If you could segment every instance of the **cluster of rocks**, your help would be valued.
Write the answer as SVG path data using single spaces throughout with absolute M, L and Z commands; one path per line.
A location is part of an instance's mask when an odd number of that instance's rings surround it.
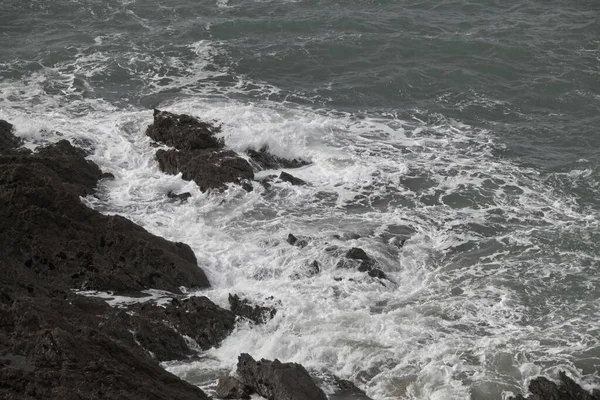
M 309 164 L 308 161 L 297 159 L 290 160 L 278 157 L 269 153 L 267 146 L 257 150 L 247 150 L 249 161 L 232 150 L 225 148 L 223 140 L 219 138 L 220 127 L 197 119 L 191 116 L 183 114 L 174 114 L 166 111 L 154 110 L 154 122 L 146 129 L 146 135 L 158 143 L 171 147 L 169 150 L 161 149 L 157 150 L 156 157 L 161 171 L 174 175 L 181 173 L 184 180 L 194 181 L 203 192 L 212 189 L 221 190 L 231 183 L 240 185 L 249 192 L 253 189 L 251 182 L 255 177 L 254 172 L 260 170 L 283 168 L 298 168 Z M 295 185 L 302 185 L 307 183 L 283 171 L 278 178 L 282 181 Z M 272 181 L 274 177 L 269 177 L 261 183 L 268 185 L 268 180 Z
M 328 396 L 316 385 L 315 380 L 302 365 L 295 363 L 283 363 L 276 359 L 272 361 L 264 359 L 257 361 L 247 354 L 243 353 L 239 357 L 235 375 L 222 377 L 219 381 L 216 392 L 218 397 L 224 399 L 250 399 L 252 394 L 257 394 L 269 400 L 327 400 Z M 368 396 L 349 381 L 329 375 L 329 383 L 333 383 L 334 391 L 331 398 L 363 400 L 371 400 Z
M 100 214 L 84 205 L 79 198 L 94 193 L 99 180 L 112 177 L 86 158 L 86 153 L 65 140 L 31 151 L 21 148 L 22 141 L 13 134 L 11 124 L 0 120 L 0 383 L 0 399 L 26 399 L 210 399 L 202 390 L 165 371 L 158 363 L 162 361 L 190 359 L 199 351 L 220 345 L 240 318 L 258 325 L 277 315 L 275 308 L 254 305 L 234 294 L 229 296 L 230 310 L 219 307 L 206 297 L 185 298 L 181 288 L 201 289 L 211 286 L 189 246 L 159 238 L 125 218 Z M 155 111 L 153 123 L 146 133 L 155 140 L 174 148 L 158 150 L 156 156 L 162 170 L 168 173 L 182 173 L 184 179 L 194 180 L 202 190 L 220 189 L 231 182 L 248 187 L 255 170 L 306 166 L 304 160 L 286 160 L 269 154 L 266 148 L 248 152 L 249 161 L 230 150 L 217 138 L 218 128 L 187 116 Z M 299 364 L 265 360 L 256 361 L 249 354 L 241 354 L 235 375 L 221 378 L 217 390 L 218 397 L 228 399 L 246 399 L 256 393 L 270 400 L 324 400 L 328 398 L 319 387 L 320 382 Z M 540 377 L 531 382 L 529 400 L 554 399 L 600 400 L 600 393 L 587 393 L 562 373 L 559 385 Z M 173 294 L 173 299 L 162 307 L 149 301 L 114 309 L 101 299 L 79 295 L 76 290 L 108 291 L 142 298 L 147 289 L 165 290 Z M 338 268 L 354 268 L 380 280 L 387 279 L 374 260 L 359 248 L 350 248 L 338 263 Z M 370 399 L 352 383 L 330 375 L 327 386 L 336 388 L 330 399 Z M 290 235 L 287 242 L 302 249 L 310 239 Z M 320 266 L 316 260 L 309 267 L 309 275 L 319 274 Z M 173 200 L 185 201 L 190 194 L 171 194 Z M 301 184 L 282 175 L 281 180 Z
M 181 288 L 200 289 L 211 286 L 190 247 L 182 243 L 175 243 L 156 236 L 123 217 L 103 215 L 82 203 L 79 197 L 94 194 L 99 180 L 113 177 L 85 158 L 86 153 L 65 140 L 32 151 L 21 148 L 22 140 L 14 135 L 12 124 L 0 120 L 0 382 L 0 397 L 7 399 L 36 399 L 40 398 L 83 399 L 119 398 L 142 399 L 209 399 L 202 390 L 180 379 L 161 368 L 158 362 L 189 359 L 202 350 L 219 345 L 231 332 L 240 318 L 255 324 L 263 323 L 277 314 L 274 308 L 254 305 L 236 295 L 229 295 L 230 310 L 221 308 L 205 297 L 184 298 Z M 176 116 L 157 112 L 158 126 L 147 128 L 156 138 L 176 148 L 156 155 L 159 160 L 177 159 L 183 165 L 194 155 L 205 159 L 188 165 L 212 160 L 220 178 L 211 181 L 205 174 L 187 170 L 202 188 L 215 188 L 230 182 L 241 183 L 252 174 L 239 157 L 224 149 L 221 141 L 215 139 L 213 127 L 186 116 Z M 157 289 L 170 292 L 174 298 L 163 306 L 143 301 L 121 308 L 112 308 L 103 299 L 79 295 L 78 290 L 103 291 L 143 298 L 147 289 Z M 271 168 L 275 165 L 305 165 L 304 161 L 279 159 L 261 150 L 256 155 L 260 168 Z M 290 399 L 302 398 L 302 390 L 287 388 Z M 293 379 L 294 368 L 287 372 L 279 371 L 279 379 Z M 186 201 L 188 194 L 170 194 L 174 200 Z M 310 393 L 322 393 L 314 383 L 307 387 Z

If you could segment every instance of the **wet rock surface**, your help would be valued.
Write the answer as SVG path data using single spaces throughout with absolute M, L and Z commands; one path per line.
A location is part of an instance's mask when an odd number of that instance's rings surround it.
M 252 388 L 245 385 L 235 378 L 230 376 L 219 378 L 218 384 L 216 390 L 216 394 L 217 398 L 222 399 L 250 399 L 253 392 Z
M 294 186 L 302 186 L 307 184 L 305 181 L 290 174 L 286 172 L 281 172 L 279 179 L 284 182 L 287 182 Z
M 78 197 L 92 192 L 102 173 L 96 165 L 85 159 L 85 153 L 64 140 L 34 152 L 14 151 L 20 140 L 14 138 L 6 123 L 0 121 L 4 145 L 0 151 L 0 383 L 0 399 L 16 399 L 209 399 L 201 390 L 167 372 L 159 366 L 157 360 L 184 358 L 192 354 L 186 333 L 202 348 L 217 344 L 233 329 L 234 315 L 230 311 L 221 309 L 204 297 L 172 302 L 167 307 L 139 306 L 126 311 L 112 309 L 104 301 L 75 294 L 72 289 L 91 289 L 134 293 L 151 288 L 179 293 L 182 286 L 201 288 L 210 285 L 189 246 L 155 236 L 123 217 L 103 215 L 86 207 Z
M 373 400 L 367 396 L 365 392 L 358 388 L 355 384 L 348 380 L 342 379 L 330 373 L 321 373 L 313 378 L 317 384 L 329 387 L 332 391 L 332 393 L 328 395 L 329 400 Z
M 380 268 L 376 268 L 377 262 L 369 256 L 367 254 L 362 248 L 351 248 L 346 253 L 344 257 L 336 263 L 336 268 L 349 269 L 355 269 L 361 272 L 366 272 L 371 277 L 383 280 L 388 280 L 387 276 Z
M 327 400 L 327 396 L 324 393 L 314 382 L 306 370 L 302 365 L 295 363 L 282 363 L 277 360 L 272 361 L 263 359 L 259 361 L 255 361 L 250 355 L 244 353 L 239 356 L 237 367 L 237 379 L 243 384 L 251 388 L 256 393 L 270 400 Z
M 229 294 L 228 300 L 232 311 L 236 316 L 248 319 L 256 324 L 264 323 L 274 317 L 277 311 L 276 308 L 253 305 L 246 299 L 242 299 L 237 295 Z
M 0 307 L 0 367 L 0 398 L 9 400 L 38 399 L 115 399 L 119 398 L 136 399 L 168 399 L 195 400 L 208 398 L 201 390 L 165 371 L 138 346 L 129 332 L 91 312 L 109 312 L 107 304 L 95 304 L 91 306 L 84 301 L 72 301 L 70 293 L 51 291 L 37 286 L 34 295 L 17 285 L 9 288 L 5 286 Z M 2 268 L 11 267 L 5 263 Z
M 269 148 L 265 146 L 258 150 L 250 149 L 245 152 L 250 158 L 252 163 L 257 169 L 262 170 L 277 169 L 284 168 L 288 169 L 299 168 L 310 164 L 310 162 L 302 159 L 288 159 L 279 157 L 269 153 Z
M 13 150 L 17 148 L 22 145 L 22 140 L 13 134 L 13 125 L 4 120 L 0 120 L 0 152 L 5 152 L 9 150 Z
M 509 400 L 600 400 L 600 390 L 594 390 L 590 393 L 584 389 L 561 371 L 559 374 L 559 380 L 558 384 L 543 377 L 539 377 L 532 380 L 529 385 L 530 394 L 527 398 L 520 394 L 515 397 L 510 398 Z
M 184 114 L 174 114 L 164 111 L 154 110 L 154 122 L 146 129 L 146 135 L 156 141 L 174 148 L 168 150 L 160 149 L 155 153 L 161 171 L 174 175 L 181 173 L 184 180 L 194 181 L 203 192 L 212 189 L 224 189 L 228 184 L 233 183 L 241 185 L 247 190 L 251 190 L 251 186 L 247 182 L 254 179 L 254 173 L 251 165 L 234 151 L 225 149 L 223 141 L 217 136 L 221 129 Z

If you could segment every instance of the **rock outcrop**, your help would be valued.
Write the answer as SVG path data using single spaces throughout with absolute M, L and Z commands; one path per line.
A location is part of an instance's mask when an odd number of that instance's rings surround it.
M 377 264 L 375 260 L 368 256 L 364 250 L 360 248 L 351 248 L 339 262 L 337 263 L 336 268 L 354 269 L 355 268 L 361 272 L 366 272 L 370 277 L 381 279 L 388 279 L 385 273 L 380 268 L 375 268 Z
M 520 394 L 515 397 L 510 398 L 510 400 L 600 400 L 600 390 L 593 390 L 591 393 L 586 391 L 563 372 L 559 372 L 559 382 L 558 384 L 543 377 L 538 377 L 532 380 L 529 385 L 530 394 L 527 398 Z
M 89 164 L 80 152 L 75 151 L 70 144 L 60 142 L 40 150 L 36 155 L 0 156 L 2 167 L 0 174 L 0 245 L 5 260 L 14 267 L 3 272 L 12 279 L 36 286 L 36 282 L 43 280 L 57 289 L 69 288 L 126 291 L 134 291 L 149 288 L 161 289 L 179 293 L 179 287 L 183 285 L 199 288 L 208 287 L 209 283 L 203 271 L 197 266 L 195 257 L 190 247 L 182 243 L 174 243 L 153 235 L 134 223 L 120 216 L 106 216 L 85 206 L 79 199 L 79 195 L 92 190 L 94 178 L 80 170 L 73 175 L 68 173 L 78 165 L 84 167 Z M 88 170 L 98 170 L 94 174 L 96 182 L 101 174 L 95 165 Z
M 228 300 L 232 311 L 235 315 L 249 320 L 257 324 L 261 324 L 273 318 L 277 312 L 276 308 L 253 305 L 246 299 L 242 299 L 237 295 L 233 295 L 229 294 Z
M 127 310 L 112 309 L 104 301 L 75 294 L 73 289 L 91 289 L 133 293 L 152 288 L 179 293 L 182 286 L 199 288 L 208 287 L 209 283 L 203 271 L 197 266 L 194 254 L 189 246 L 155 236 L 123 217 L 103 215 L 85 206 L 78 197 L 92 193 L 102 173 L 96 165 L 85 159 L 85 154 L 65 140 L 33 152 L 18 149 L 22 142 L 13 136 L 11 124 L 0 121 L 1 146 L 0 151 L 0 368 L 0 399 L 104 399 L 108 398 L 201 400 L 209 398 L 201 390 L 167 372 L 158 365 L 158 360 L 183 359 L 193 354 L 190 344 L 205 348 L 216 345 L 233 329 L 235 316 L 230 311 L 219 308 L 206 298 L 174 300 L 164 308 L 151 305 L 132 306 Z
M 252 186 L 248 182 L 254 179 L 254 173 L 250 164 L 235 152 L 224 148 L 224 142 L 216 135 L 220 132 L 220 128 L 187 115 L 174 114 L 164 111 L 154 110 L 154 123 L 148 126 L 146 133 L 151 139 L 174 148 L 169 150 L 159 149 L 156 154 L 159 167 L 163 172 L 174 175 L 181 172 L 184 180 L 193 180 L 203 192 L 212 189 L 224 189 L 227 184 L 233 183 L 242 185 L 246 190 L 251 190 Z
M 327 400 L 327 396 L 324 393 L 314 382 L 306 370 L 302 365 L 295 363 L 282 363 L 278 360 L 271 361 L 263 359 L 259 361 L 255 361 L 250 355 L 244 353 L 239 356 L 237 368 L 237 380 L 247 387 L 251 387 L 253 391 L 269 400 Z

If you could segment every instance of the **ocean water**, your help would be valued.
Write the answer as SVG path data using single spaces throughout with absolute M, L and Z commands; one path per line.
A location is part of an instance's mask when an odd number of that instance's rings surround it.
M 501 399 L 525 389 L 530 378 L 565 370 L 587 388 L 600 387 L 600 229 L 600 3 L 595 0 L 357 0 L 353 1 L 311 0 L 0 0 L 0 118 L 11 121 L 30 147 L 67 138 L 90 152 L 90 158 L 117 178 L 103 183 L 98 196 L 83 200 L 103 213 L 124 215 L 156 234 L 191 245 L 214 287 L 202 293 L 224 307 L 230 292 L 279 309 L 275 318 L 262 327 L 241 323 L 221 347 L 203 353 L 201 361 L 164 364 L 169 370 L 211 392 L 219 375 L 234 371 L 239 353 L 302 363 L 316 374 L 327 370 L 354 382 L 374 399 Z M 219 123 L 227 146 L 238 151 L 268 145 L 277 156 L 309 158 L 313 164 L 290 172 L 310 183 L 299 188 L 281 182 L 268 192 L 256 183 L 251 194 L 233 186 L 222 193 L 201 194 L 194 184 L 159 172 L 150 140 L 143 134 L 155 107 Z M 341 255 L 350 247 L 360 247 L 377 260 L 391 281 L 384 284 L 361 273 L 334 268 Z M 164 195 L 170 190 L 192 192 L 189 203 L 171 203 Z M 285 243 L 288 232 L 311 238 L 304 250 Z M 321 263 L 321 274 L 311 277 L 302 276 L 313 259 Z

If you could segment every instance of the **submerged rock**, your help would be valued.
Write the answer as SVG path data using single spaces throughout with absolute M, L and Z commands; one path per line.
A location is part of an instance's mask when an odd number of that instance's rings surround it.
M 342 379 L 330 373 L 320 373 L 315 378 L 316 382 L 321 385 L 325 385 L 332 389 L 333 393 L 328 396 L 329 400 L 373 400 L 367 396 L 365 392 L 358 388 L 355 384 L 348 380 Z
M 191 193 L 187 192 L 176 194 L 171 191 L 170 190 L 167 194 L 167 197 L 173 200 L 178 200 L 183 203 L 184 202 L 185 202 L 192 196 Z
M 299 168 L 310 164 L 311 162 L 300 159 L 287 159 L 276 156 L 268 152 L 268 146 L 265 146 L 258 150 L 251 149 L 246 151 L 246 154 L 250 157 L 252 164 L 260 170 L 264 170 L 286 168 L 286 169 Z
M 254 173 L 251 165 L 234 151 L 225 149 L 223 141 L 216 136 L 220 129 L 190 116 L 173 114 L 165 111 L 154 110 L 154 123 L 148 126 L 146 134 L 153 139 L 175 148 L 167 150 L 161 149 L 157 151 L 156 156 L 161 171 L 174 175 L 181 173 L 184 180 L 193 180 L 203 192 L 212 189 L 224 189 L 229 182 L 241 185 L 249 192 L 252 187 L 247 182 L 254 179 Z
M 229 294 L 228 300 L 232 311 L 235 315 L 245 318 L 257 324 L 264 323 L 274 317 L 277 311 L 274 307 L 265 307 L 251 304 L 248 300 L 242 299 L 238 296 Z
M 532 380 L 529 385 L 529 390 L 531 393 L 527 398 L 520 394 L 515 397 L 510 398 L 509 400 L 600 400 L 600 390 L 595 390 L 591 393 L 586 391 L 580 386 L 565 374 L 562 370 L 559 374 L 559 384 L 553 382 L 544 377 L 539 377 Z
M 323 391 L 315 384 L 306 370 L 302 365 L 295 363 L 282 363 L 278 360 L 271 361 L 263 359 L 259 361 L 255 361 L 250 355 L 244 353 L 239 356 L 237 367 L 237 376 L 239 381 L 243 384 L 250 387 L 253 391 L 269 400 L 328 400 Z
M 351 248 L 346 253 L 344 258 L 338 261 L 336 268 L 352 269 L 355 268 L 361 272 L 367 272 L 369 276 L 375 278 L 389 280 L 384 272 L 380 269 L 374 267 L 378 264 L 375 260 L 368 256 L 364 250 L 360 248 Z

